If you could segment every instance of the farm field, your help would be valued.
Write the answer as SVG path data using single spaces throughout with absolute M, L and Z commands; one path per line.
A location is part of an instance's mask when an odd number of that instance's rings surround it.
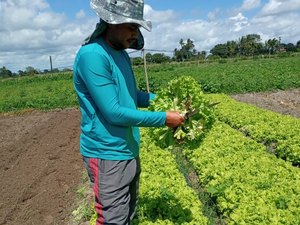
M 142 180 L 139 224 L 227 224 L 217 214 L 221 212 L 224 216 L 243 224 L 238 220 L 243 217 L 260 221 L 255 212 L 264 213 L 271 216 L 264 218 L 276 224 L 296 224 L 300 210 L 298 198 L 300 193 L 295 185 L 300 182 L 299 177 L 299 168 L 291 166 L 287 163 L 264 151 L 263 144 L 244 137 L 242 133 L 236 131 L 225 124 L 221 123 L 214 128 L 203 147 L 191 154 L 187 154 L 199 176 L 199 180 L 210 182 L 208 189 L 211 196 L 218 205 L 218 212 L 210 218 L 205 205 L 196 197 L 197 193 L 185 182 L 184 177 L 177 168 L 174 157 L 167 151 L 157 148 L 147 141 L 146 134 L 142 144 L 142 166 L 144 166 Z M 79 153 L 78 139 L 80 115 L 73 97 L 69 79 L 60 79 L 53 77 L 58 83 L 43 80 L 46 84 L 48 93 L 54 93 L 53 102 L 48 106 L 47 94 L 42 93 L 41 83 L 35 86 L 35 95 L 30 90 L 30 82 L 27 83 L 29 89 L 24 88 L 21 93 L 24 101 L 20 113 L 0 113 L 0 133 L 1 137 L 0 154 L 2 159 L 0 164 L 1 172 L 0 176 L 2 187 L 0 194 L 3 200 L 0 201 L 0 224 L 6 225 L 19 224 L 29 225 L 36 224 L 70 224 L 72 211 L 76 208 L 76 200 L 78 196 L 78 188 L 82 182 L 82 175 L 83 167 Z M 240 94 L 232 93 L 231 97 L 240 101 L 247 102 L 269 110 L 292 116 L 297 122 L 300 114 L 299 104 L 300 94 L 299 86 L 287 90 Z M 218 152 L 209 152 L 216 135 L 222 131 L 226 134 L 219 138 L 219 143 L 229 144 L 225 149 L 231 149 L 230 137 L 241 141 L 237 147 L 238 151 Z M 252 183 L 244 183 L 243 178 L 233 172 L 244 168 L 254 174 L 264 172 L 265 176 Z M 254 162 L 258 158 L 268 165 L 275 165 L 273 173 L 269 173 L 268 168 L 261 167 L 257 162 L 254 169 L 247 168 L 247 164 Z M 36 98 L 43 99 L 36 104 L 42 109 L 63 108 L 45 112 L 29 109 L 36 103 L 32 101 L 28 104 L 28 99 Z M 238 184 L 232 186 L 232 195 L 229 195 L 223 184 L 228 184 L 228 178 L 232 179 Z M 164 160 L 151 163 L 153 153 Z M 265 212 L 266 208 L 271 212 L 277 207 L 279 215 L 275 215 Z M 286 173 L 293 177 L 293 183 L 284 184 L 286 178 L 290 179 Z M 150 210 L 154 207 L 158 207 L 160 213 L 159 217 Z M 277 180 L 277 185 L 270 179 L 266 184 L 262 182 L 270 176 Z M 260 200 L 261 206 L 253 211 L 253 204 Z M 241 162 L 235 165 L 231 164 L 231 158 L 237 160 L 241 158 Z M 15 104 L 2 104 L 2 107 L 20 107 Z M 293 72 L 291 77 L 298 77 L 300 72 Z M 257 197 L 250 195 L 253 190 L 257 190 Z M 272 200 L 276 207 L 265 203 Z M 158 166 L 164 162 L 167 170 Z M 158 203 L 166 204 L 166 209 L 160 207 Z M 239 195 L 241 190 L 250 196 Z M 209 160 L 215 160 L 215 166 L 204 166 L 214 164 Z M 281 190 L 282 194 L 277 195 L 275 190 Z M 174 205 L 179 206 L 181 210 L 176 211 Z M 271 189 L 273 193 L 267 194 L 266 190 Z M 194 160 L 199 156 L 204 160 Z M 248 211 L 243 211 L 243 207 L 248 207 Z M 239 201 L 240 206 L 232 204 Z M 286 219 L 286 221 L 280 220 L 278 216 Z M 225 156 L 223 161 L 217 158 Z M 27 103 L 29 108 L 22 108 Z M 188 202 L 184 199 L 194 199 Z M 81 225 L 89 223 L 82 221 Z M 226 191 L 222 194 L 222 187 Z M 265 197 L 266 202 L 261 202 Z M 258 184 L 259 188 L 255 189 Z
M 80 112 L 76 109 L 66 109 L 46 112 L 29 112 L 19 115 L 6 115 L 2 114 L 0 117 L 0 129 L 1 141 L 0 146 L 1 162 L 0 167 L 1 188 L 0 193 L 2 197 L 0 208 L 0 224 L 10 225 L 17 224 L 31 225 L 34 224 L 40 224 L 41 220 L 45 224 L 68 224 L 77 196 L 76 191 L 81 182 L 83 167 L 79 153 L 78 143 Z M 258 95 L 255 100 L 257 104 L 262 103 L 268 105 L 271 109 L 274 100 L 271 95 L 264 95 L 263 99 Z M 280 92 L 282 96 L 294 96 L 296 92 Z M 289 110 L 290 115 L 294 113 L 292 106 Z M 293 102 L 285 102 L 293 106 Z M 298 93 L 297 97 L 300 99 L 299 91 Z M 47 204 L 44 203 L 47 198 Z

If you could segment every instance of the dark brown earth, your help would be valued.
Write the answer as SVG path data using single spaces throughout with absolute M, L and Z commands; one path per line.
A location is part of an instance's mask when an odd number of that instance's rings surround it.
M 68 223 L 71 208 L 74 203 L 76 189 L 79 185 L 83 169 L 78 147 L 79 125 L 79 111 L 74 109 L 69 110 L 62 110 L 47 112 L 33 112 L 20 115 L 0 115 L 0 179 L 1 183 L 0 196 L 0 225 L 62 225 Z
M 80 112 L 76 109 L 66 109 L 47 112 L 28 112 L 17 115 L 11 115 L 0 114 L 0 179 L 1 183 L 0 194 L 0 225 L 65 225 L 69 224 L 71 212 L 74 207 L 76 196 L 76 191 L 81 183 L 81 177 L 84 170 L 79 152 L 79 132 Z M 232 96 L 233 98 L 284 114 L 300 117 L 300 88 L 295 90 L 274 92 L 275 93 L 262 93 L 239 95 Z

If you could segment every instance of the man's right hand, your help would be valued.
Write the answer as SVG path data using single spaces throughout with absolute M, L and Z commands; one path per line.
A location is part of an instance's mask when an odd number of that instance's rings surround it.
M 179 113 L 180 112 L 174 111 L 167 111 L 166 114 L 166 120 L 165 125 L 169 127 L 174 128 L 179 126 L 183 124 L 185 120 L 184 116 Z

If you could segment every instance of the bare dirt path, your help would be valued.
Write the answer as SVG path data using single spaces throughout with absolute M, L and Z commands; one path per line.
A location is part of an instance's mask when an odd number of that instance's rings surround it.
M 51 225 L 57 224 L 61 225 L 66 224 L 69 219 L 70 211 L 71 207 L 74 202 L 76 189 L 80 183 L 83 168 L 78 146 L 79 128 L 79 111 L 74 109 L 70 110 L 26 113 L 19 116 L 8 116 L 0 115 L 0 178 L 1 182 L 0 197 L 0 225 L 14 225 L 18 224 L 27 225 Z
M 255 105 L 261 108 L 263 108 L 286 115 L 289 115 L 300 118 L 300 89 L 291 89 L 293 90 L 283 91 L 271 92 L 255 93 L 251 93 L 235 95 L 231 96 L 236 100 L 244 102 Z
M 76 109 L 68 109 L 46 112 L 33 112 L 20 115 L 0 115 L 0 180 L 1 184 L 0 193 L 0 225 L 14 225 L 18 224 L 27 225 L 69 225 L 71 210 L 76 198 L 76 190 L 81 183 L 81 177 L 84 170 L 79 152 L 79 132 L 80 112 Z M 300 117 L 300 89 L 270 93 L 260 93 L 239 95 L 231 96 L 240 101 L 249 103 L 284 114 Z

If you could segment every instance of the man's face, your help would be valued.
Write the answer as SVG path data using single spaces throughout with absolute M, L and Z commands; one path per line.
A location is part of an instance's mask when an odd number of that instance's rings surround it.
M 138 34 L 139 25 L 131 23 L 123 23 L 125 24 L 109 25 L 108 28 L 106 38 L 106 40 L 114 49 L 119 50 L 127 49 L 128 48 L 137 40 Z

